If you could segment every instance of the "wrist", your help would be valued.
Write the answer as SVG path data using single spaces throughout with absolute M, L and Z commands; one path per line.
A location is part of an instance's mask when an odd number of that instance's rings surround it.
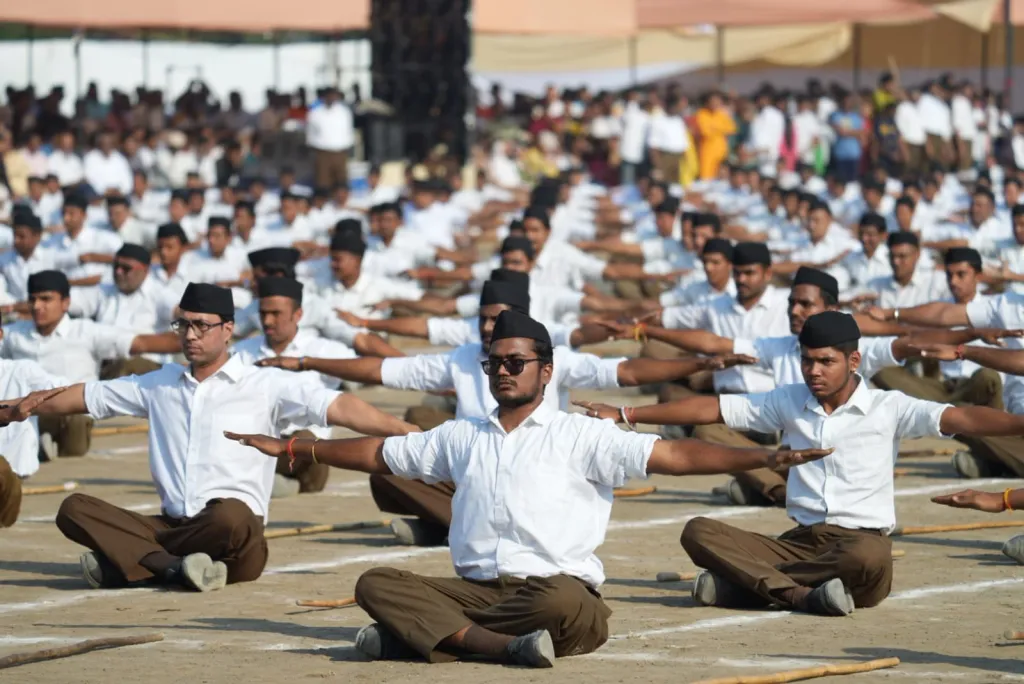
M 891 311 L 890 320 L 897 322 L 899 322 L 900 316 L 900 308 L 896 308 Z

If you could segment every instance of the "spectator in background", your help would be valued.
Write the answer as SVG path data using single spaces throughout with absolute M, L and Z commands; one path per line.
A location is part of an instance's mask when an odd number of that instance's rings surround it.
M 829 124 L 834 132 L 836 140 L 833 146 L 831 158 L 834 170 L 839 178 L 848 183 L 858 178 L 866 133 L 864 119 L 860 113 L 856 96 L 848 92 L 843 98 L 841 108 L 832 114 L 829 119 Z
M 55 174 L 61 187 L 67 189 L 77 187 L 84 180 L 84 168 L 81 160 L 75 151 L 75 141 L 74 136 L 70 129 L 63 129 L 54 136 L 53 142 L 54 148 L 50 155 L 48 168 L 49 172 Z
M 621 182 L 626 185 L 632 185 L 636 180 L 639 171 L 645 160 L 645 154 L 647 135 L 650 117 L 641 105 L 639 90 L 633 89 L 626 94 L 626 103 L 623 115 L 623 128 L 619 151 L 621 158 Z
M 755 157 L 761 174 L 766 177 L 775 178 L 786 130 L 786 123 L 784 114 L 774 105 L 774 93 L 771 88 L 765 87 L 760 90 L 755 98 L 758 112 L 751 123 L 749 144 Z
M 131 167 L 123 155 L 114 147 L 115 135 L 112 131 L 103 131 L 96 136 L 97 147 L 86 154 L 84 161 L 84 179 L 93 189 L 97 194 L 109 194 L 128 195 L 133 189 L 133 175 Z
M 728 157 L 728 137 L 736 133 L 736 124 L 728 110 L 724 106 L 722 95 L 717 92 L 711 92 L 706 96 L 705 105 L 696 114 L 696 126 L 700 136 L 699 165 L 699 175 L 702 180 L 709 180 L 717 178 L 721 165 Z
M 350 109 L 341 99 L 340 94 L 336 88 L 329 86 L 323 90 L 321 98 L 315 103 L 308 113 L 306 123 L 306 135 L 307 143 L 314 151 L 314 171 L 315 185 L 321 187 L 334 187 L 335 185 L 348 183 L 348 154 L 354 143 L 353 115 Z
M 798 111 L 791 121 L 793 144 L 798 163 L 812 167 L 816 165 L 817 150 L 821 133 L 821 124 L 815 111 L 815 104 L 812 98 L 808 96 L 798 96 L 797 101 Z
M 957 168 L 962 172 L 969 170 L 973 167 L 973 148 L 975 139 L 979 134 L 973 111 L 973 90 L 969 83 L 963 82 L 951 99 L 950 105 L 952 126 L 955 137 Z
M 683 118 L 684 102 L 678 99 L 668 100 L 666 112 L 652 115 L 648 136 L 648 145 L 652 164 L 661 174 L 663 181 L 670 184 L 680 183 L 683 156 L 689 146 L 689 138 Z
M 46 175 L 48 168 L 48 157 L 42 148 L 43 139 L 36 131 L 29 131 L 23 135 L 24 143 L 21 149 L 22 154 L 29 165 L 29 175 L 32 176 L 42 177 Z
M 31 174 L 29 163 L 20 150 L 15 148 L 13 144 L 13 137 L 10 131 L 4 128 L 0 128 L 0 184 L 6 185 L 14 199 L 25 197 L 28 191 L 28 179 Z
M 900 137 L 900 143 L 904 165 L 904 171 L 911 173 L 923 173 L 926 169 L 925 163 L 926 159 L 925 148 L 927 137 L 922 118 L 917 104 L 921 94 L 919 89 L 911 89 L 900 97 L 894 115 L 894 122 Z
M 951 142 L 953 135 L 953 128 L 950 108 L 944 99 L 944 91 L 941 83 L 934 81 L 929 84 L 926 90 L 918 100 L 918 107 L 926 137 L 926 156 L 934 164 L 938 164 L 945 168 L 950 162 L 952 157 Z

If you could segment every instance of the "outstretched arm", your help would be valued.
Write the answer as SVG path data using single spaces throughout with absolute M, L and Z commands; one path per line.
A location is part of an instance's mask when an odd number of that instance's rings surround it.
M 758 448 L 737 448 L 724 446 L 693 439 L 678 440 L 659 440 L 654 446 L 647 467 L 648 474 L 687 475 L 728 473 L 763 468 L 791 467 L 822 458 L 831 453 L 833 449 L 814 449 L 795 451 L 780 449 L 776 451 Z
M 733 339 L 720 336 L 705 330 L 676 330 L 653 326 L 645 326 L 642 331 L 650 339 L 658 340 L 687 351 L 705 354 L 730 354 L 733 350 Z
M 405 354 L 391 345 L 377 334 L 373 333 L 358 333 L 353 340 L 353 348 L 359 355 L 385 358 L 390 357 L 403 357 Z
M 877 320 L 888 321 L 932 327 L 970 326 L 966 306 L 962 304 L 938 302 L 932 302 L 910 308 L 886 309 L 871 309 L 869 314 Z
M 1018 349 L 996 349 L 978 346 L 965 346 L 961 349 L 952 345 L 914 343 L 910 346 L 924 358 L 932 358 L 942 361 L 950 361 L 959 359 L 962 352 L 962 358 L 994 370 L 1014 375 L 1024 375 L 1024 350 Z
M 29 414 L 33 415 L 66 415 L 87 413 L 87 409 L 84 394 L 84 383 L 78 383 L 67 388 L 63 391 L 55 394 L 36 406 Z M 28 396 L 38 395 L 38 392 Z M 12 404 L 17 402 L 6 402 Z
M 620 386 L 635 386 L 675 380 L 704 370 L 719 370 L 737 365 L 745 365 L 757 361 L 751 357 L 742 355 L 729 355 L 720 357 L 699 357 L 676 360 L 662 360 L 641 358 L 629 359 L 620 363 L 617 368 L 617 378 Z
M 1008 489 L 1001 493 L 997 492 L 986 492 L 969 489 L 954 493 L 933 497 L 931 502 L 956 508 L 966 508 L 993 513 L 997 513 L 1009 510 L 1019 510 L 1024 508 L 1024 489 Z
M 1012 414 L 992 408 L 979 406 L 946 407 L 940 421 L 940 428 L 943 434 L 948 435 L 960 434 L 970 436 L 1009 436 L 1024 435 L 1024 416 Z
M 327 413 L 327 420 L 329 424 L 347 428 L 366 435 L 385 436 L 403 435 L 413 432 L 421 432 L 419 428 L 380 410 L 352 394 L 342 393 L 329 405 Z
M 694 396 L 675 401 L 638 407 L 615 407 L 607 404 L 583 401 L 573 402 L 586 410 L 588 415 L 602 419 L 610 419 L 621 423 L 624 413 L 629 422 L 635 424 L 678 425 L 698 425 L 723 423 L 718 396 Z
M 358 438 L 331 440 L 317 440 L 297 439 L 292 442 L 291 455 L 294 455 L 296 462 L 313 462 L 314 450 L 316 462 L 339 468 L 375 474 L 392 474 L 383 457 L 383 447 L 384 439 L 379 437 Z M 225 437 L 254 448 L 269 456 L 276 458 L 289 455 L 288 450 L 289 440 L 262 435 L 244 434 L 225 432 Z
M 180 336 L 174 333 L 157 334 L 137 335 L 133 340 L 131 345 L 130 352 L 133 355 L 149 353 L 155 353 L 159 354 L 163 353 L 170 354 L 178 353 L 182 351 Z
M 264 367 L 275 367 L 294 372 L 305 371 L 314 371 L 347 381 L 378 385 L 382 383 L 381 370 L 383 362 L 382 358 L 368 357 L 353 359 L 331 359 L 304 357 L 272 357 L 257 361 L 256 365 Z

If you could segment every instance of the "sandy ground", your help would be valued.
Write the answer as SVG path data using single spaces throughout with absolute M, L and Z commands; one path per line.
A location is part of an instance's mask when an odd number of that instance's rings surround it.
M 1024 645 L 1002 643 L 1005 629 L 1024 629 L 1019 609 L 1024 573 L 999 553 L 1000 545 L 1014 530 L 975 531 L 899 538 L 894 546 L 907 552 L 896 564 L 894 593 L 881 605 L 846 618 L 821 618 L 778 611 L 743 612 L 693 606 L 688 583 L 659 584 L 653 579 L 660 570 L 693 570 L 677 541 L 684 522 L 695 515 L 711 515 L 762 533 L 779 533 L 788 527 L 783 511 L 723 506 L 711 499 L 708 491 L 725 477 L 653 478 L 657 494 L 616 503 L 606 544 L 598 550 L 610 579 L 602 590 L 613 611 L 611 640 L 595 654 L 560 661 L 552 672 L 476 664 L 367 663 L 352 648 L 353 637 L 368 618 L 359 608 L 313 610 L 296 607 L 296 599 L 348 598 L 361 571 L 385 564 L 429 574 L 452 574 L 447 550 L 398 547 L 383 529 L 274 540 L 266 573 L 257 581 L 205 595 L 150 589 L 91 591 L 78 574 L 80 548 L 65 540 L 51 522 L 63 495 L 27 496 L 18 525 L 0 532 L 0 656 L 92 638 L 161 632 L 164 642 L 24 666 L 0 673 L 0 680 L 14 682 L 258 682 L 336 680 L 358 682 L 476 682 L 584 681 L 685 683 L 710 677 L 752 675 L 825 664 L 898 656 L 903 664 L 893 670 L 850 677 L 861 682 L 1024 682 Z M 157 511 L 159 505 L 149 478 L 144 434 L 96 438 L 90 456 L 45 464 L 31 485 L 78 481 L 80 490 L 139 511 Z M 363 475 L 335 471 L 324 493 L 274 501 L 272 527 L 379 519 Z M 902 460 L 911 473 L 896 480 L 899 522 L 907 525 L 992 520 L 985 514 L 952 510 L 929 503 L 929 495 L 961 488 L 946 456 L 913 456 Z M 359 391 L 365 399 L 398 414 L 421 397 L 376 388 Z M 648 402 L 654 399 L 629 393 L 602 397 L 609 401 Z M 1010 480 L 979 482 L 979 486 L 1001 490 Z

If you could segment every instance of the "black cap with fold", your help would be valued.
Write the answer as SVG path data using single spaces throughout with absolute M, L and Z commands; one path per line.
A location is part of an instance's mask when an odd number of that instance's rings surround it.
M 124 243 L 116 253 L 116 257 L 121 258 L 126 258 L 134 260 L 144 265 L 149 265 L 151 261 L 151 253 L 144 247 L 140 245 L 131 243 Z
M 837 280 L 829 274 L 818 269 L 805 266 L 801 266 L 795 274 L 793 282 L 793 287 L 804 285 L 810 285 L 817 286 L 824 293 L 830 294 L 833 300 L 839 301 L 839 289 Z
M 330 243 L 330 251 L 335 252 L 346 252 L 361 257 L 365 254 L 366 248 L 366 244 L 362 237 L 361 230 L 359 232 L 349 229 L 336 229 Z
M 836 346 L 861 339 L 861 332 L 853 316 L 837 311 L 825 311 L 808 317 L 799 335 L 799 344 L 812 350 Z
M 758 265 L 771 266 L 771 255 L 769 249 L 764 243 L 754 242 L 741 242 L 735 245 L 733 263 L 736 266 Z
M 501 312 L 496 321 L 491 340 L 492 345 L 501 339 L 518 338 L 530 339 L 551 345 L 550 335 L 546 327 L 526 314 L 513 310 Z
M 531 242 L 527 238 L 519 236 L 511 236 L 506 238 L 501 244 L 500 253 L 503 254 L 515 251 L 523 251 L 527 258 L 532 261 L 535 256 L 535 252 Z
M 297 249 L 289 247 L 272 247 L 253 251 L 248 254 L 248 258 L 252 267 L 265 267 L 271 264 L 292 268 L 297 264 L 301 256 L 301 252 Z
M 523 288 L 524 290 L 528 290 L 530 281 L 530 275 L 526 273 L 505 268 L 492 269 L 489 280 L 511 283 Z
M 231 291 L 230 289 L 207 283 L 198 283 L 190 282 L 183 293 L 179 306 L 181 310 L 195 313 L 219 315 L 224 321 L 233 321 L 235 310 Z
M 29 295 L 45 292 L 57 292 L 63 297 L 68 297 L 70 293 L 70 285 L 66 275 L 62 272 L 54 270 L 45 270 L 30 275 L 28 279 L 27 288 Z
M 514 283 L 490 280 L 485 282 L 481 292 L 480 301 L 480 307 L 497 304 L 506 305 L 512 310 L 528 315 L 530 308 L 530 297 L 528 291 Z
M 301 306 L 302 302 L 304 285 L 300 282 L 292 278 L 282 277 L 266 277 L 257 280 L 257 292 L 259 298 L 278 296 L 288 297 Z

